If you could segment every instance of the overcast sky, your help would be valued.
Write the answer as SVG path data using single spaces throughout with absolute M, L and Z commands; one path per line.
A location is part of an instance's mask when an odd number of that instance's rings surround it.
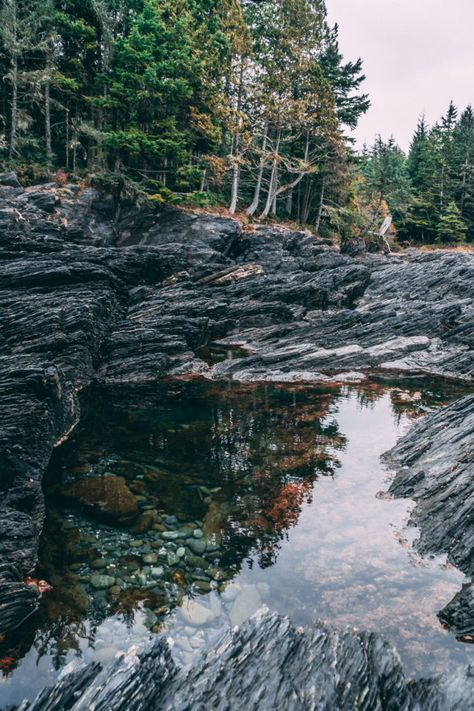
M 463 108 L 474 100 L 474 0 L 326 0 L 330 22 L 339 22 L 341 50 L 348 59 L 362 57 L 367 78 L 364 89 L 371 95 L 372 107 L 361 121 L 357 131 L 358 145 L 362 145 L 364 141 L 371 143 L 377 132 L 387 139 L 392 133 L 402 148 L 407 149 L 418 117 L 424 111 L 429 122 L 434 122 L 445 112 L 451 97 L 458 106 Z

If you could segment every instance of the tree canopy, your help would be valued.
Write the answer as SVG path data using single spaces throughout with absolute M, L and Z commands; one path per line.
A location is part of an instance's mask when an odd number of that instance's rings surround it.
M 0 66 L 4 80 L 1 90 L 1 151 L 5 164 L 41 175 L 59 169 L 73 174 L 118 176 L 132 182 L 157 200 L 222 205 L 260 217 L 274 216 L 312 224 L 319 229 L 330 229 L 331 209 L 346 209 L 353 189 L 353 154 L 350 147 L 350 133 L 370 104 L 361 89 L 364 79 L 361 60 L 346 61 L 339 50 L 338 27 L 328 25 L 324 0 L 64 0 L 1 0 Z

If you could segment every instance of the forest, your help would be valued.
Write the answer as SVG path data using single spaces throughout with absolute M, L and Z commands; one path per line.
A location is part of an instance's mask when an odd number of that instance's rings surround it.
M 226 209 L 247 219 L 267 219 L 298 222 L 327 237 L 369 237 L 390 211 L 400 239 L 415 243 L 456 242 L 474 238 L 473 170 L 474 118 L 470 107 L 459 116 L 454 105 L 433 128 L 420 119 L 408 157 L 392 140 L 378 139 L 361 153 L 354 150 L 351 134 L 371 103 L 363 88 L 364 78 L 362 59 L 346 60 L 340 51 L 337 25 L 329 25 L 324 0 L 13 0 L 2 0 L 0 14 L 1 69 L 0 156 L 5 169 L 15 169 L 25 181 L 84 179 L 149 197 L 154 203 Z

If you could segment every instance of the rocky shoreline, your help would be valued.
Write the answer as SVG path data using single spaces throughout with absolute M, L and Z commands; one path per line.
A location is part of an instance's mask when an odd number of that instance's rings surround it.
M 41 480 L 53 450 L 76 425 L 81 415 L 77 393 L 94 381 L 105 384 L 151 382 L 167 376 L 262 381 L 330 380 L 338 373 L 380 371 L 452 378 L 470 385 L 474 378 L 474 254 L 409 252 L 389 258 L 378 255 L 346 256 L 308 234 L 264 225 L 250 231 L 232 218 L 169 209 L 155 215 L 148 207 L 122 203 L 91 188 L 38 186 L 24 190 L 12 175 L 0 176 L 0 407 L 0 463 L 2 467 L 0 517 L 0 633 L 16 628 L 37 607 L 39 591 L 21 582 L 34 568 L 44 513 Z M 470 445 L 474 399 L 468 397 L 420 423 L 390 455 L 398 471 L 391 493 L 416 499 L 415 520 L 422 530 L 421 552 L 445 552 L 467 575 L 472 575 L 473 528 L 472 449 Z M 442 618 L 464 636 L 473 633 L 473 590 L 468 584 Z M 206 352 L 211 344 L 230 354 L 218 363 Z
M 26 702 L 17 707 L 17 711 L 42 711 L 58 709 L 109 711 L 145 711 L 149 709 L 231 709 L 243 707 L 256 711 L 275 709 L 328 709 L 376 711 L 386 709 L 405 711 L 451 711 L 470 708 L 474 692 L 474 676 L 471 671 L 464 669 L 429 680 L 409 682 L 402 669 L 396 652 L 376 635 L 368 632 L 340 631 L 320 623 L 307 630 L 292 627 L 288 620 L 262 610 L 247 622 L 224 633 L 215 646 L 206 652 L 195 666 L 187 670 L 178 670 L 174 664 L 166 641 L 160 638 L 145 652 L 132 651 L 105 670 L 98 664 L 86 667 L 61 680 L 53 689 L 44 691 L 31 705 Z

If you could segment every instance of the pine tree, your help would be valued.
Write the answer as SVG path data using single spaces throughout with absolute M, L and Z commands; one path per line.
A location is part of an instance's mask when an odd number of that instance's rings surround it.
M 331 28 L 326 25 L 324 31 L 323 48 L 319 60 L 321 68 L 325 77 L 328 81 L 334 94 L 338 117 L 341 124 L 352 129 L 356 128 L 360 118 L 370 107 L 370 101 L 367 94 L 358 94 L 360 88 L 366 78 L 362 71 L 362 62 L 360 58 L 353 62 L 345 62 L 339 48 L 339 29 L 337 24 Z
M 440 218 L 437 229 L 438 239 L 440 242 L 447 243 L 455 243 L 462 242 L 465 240 L 467 232 L 467 226 L 463 219 L 462 219 L 460 211 L 455 202 L 451 202 L 447 205 L 446 209 Z
M 388 204 L 396 222 L 403 219 L 410 193 L 410 184 L 407 169 L 407 163 L 405 155 L 396 143 L 393 137 L 386 142 L 379 135 L 374 145 L 363 160 L 361 168 L 363 179 L 361 186 L 361 192 L 366 202 L 371 208 L 372 213 L 366 229 L 367 235 L 371 231 L 376 222 L 380 217 L 383 204 Z
M 471 106 L 468 106 L 461 116 L 453 132 L 454 149 L 455 153 L 457 185 L 455 193 L 456 201 L 461 213 L 461 216 L 465 219 L 468 226 L 468 239 L 474 239 L 474 113 Z

